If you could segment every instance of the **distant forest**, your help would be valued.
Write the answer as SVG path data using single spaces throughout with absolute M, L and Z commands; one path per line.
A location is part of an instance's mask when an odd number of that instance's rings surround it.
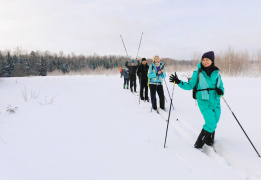
M 125 62 L 129 59 L 125 56 L 108 55 L 102 56 L 96 54 L 87 56 L 83 55 L 76 55 L 73 53 L 65 55 L 62 51 L 58 53 L 51 53 L 48 51 L 43 52 L 39 51 L 32 51 L 29 53 L 18 48 L 12 52 L 10 51 L 0 51 L 0 77 L 12 77 L 35 76 L 60 75 L 65 74 L 95 74 L 118 73 L 119 66 L 125 67 Z M 216 54 L 215 64 L 220 68 L 222 74 L 230 76 L 261 76 L 261 51 L 257 52 L 254 57 L 250 57 L 249 52 L 236 52 L 230 48 L 226 52 L 222 53 Z M 165 63 L 165 67 L 168 72 L 181 71 L 185 72 L 187 71 L 191 71 L 196 68 L 196 65 L 200 62 L 201 56 L 199 55 L 198 57 L 194 57 L 194 60 L 177 60 L 170 58 L 161 58 L 161 61 Z M 152 64 L 152 59 L 147 59 L 148 64 Z

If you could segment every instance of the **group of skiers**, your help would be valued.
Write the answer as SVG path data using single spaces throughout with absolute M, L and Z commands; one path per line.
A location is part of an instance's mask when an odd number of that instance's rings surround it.
M 195 148 L 202 148 L 204 144 L 211 146 L 214 144 L 215 130 L 219 121 L 221 112 L 220 101 L 220 96 L 224 95 L 224 89 L 222 79 L 219 73 L 219 69 L 215 66 L 215 57 L 213 51 L 210 51 L 203 54 L 201 60 L 196 69 L 195 69 L 191 78 L 187 83 L 179 79 L 176 73 L 171 75 L 168 80 L 172 83 L 178 84 L 179 87 L 185 90 L 193 90 L 194 97 L 197 101 L 200 110 L 203 116 L 205 123 L 194 145 Z M 149 101 L 148 94 L 148 85 L 150 89 L 150 94 L 152 106 L 155 111 L 157 108 L 156 91 L 158 95 L 160 103 L 160 108 L 165 111 L 165 99 L 164 92 L 162 84 L 166 76 L 164 65 L 160 60 L 159 56 L 154 56 L 153 62 L 149 67 L 146 61 L 146 58 L 142 58 L 142 64 L 138 63 L 136 66 L 134 59 L 129 66 L 130 60 L 125 63 L 126 69 L 120 69 L 121 73 L 121 76 L 124 76 L 124 84 L 123 88 L 128 87 L 128 82 L 130 79 L 130 88 L 131 92 L 136 92 L 136 74 L 140 81 L 140 96 L 141 100 Z M 144 95 L 144 89 L 145 91 L 145 98 Z
M 148 85 L 150 89 L 150 95 L 154 110 L 157 110 L 157 102 L 156 93 L 157 91 L 160 101 L 160 109 L 165 110 L 165 100 L 163 88 L 162 83 L 164 79 L 166 76 L 164 65 L 164 63 L 160 62 L 160 60 L 159 56 L 155 56 L 153 62 L 150 66 L 148 66 L 146 58 L 142 58 L 142 62 L 141 63 L 137 60 L 136 59 L 137 64 L 135 66 L 135 60 L 130 61 L 129 59 L 125 64 L 125 65 L 127 69 L 122 69 L 120 66 L 121 77 L 124 76 L 124 83 L 123 88 L 127 87 L 128 90 L 128 81 L 130 81 L 130 88 L 131 92 L 137 93 L 136 88 L 136 76 L 138 76 L 140 85 L 140 99 L 149 102 L 148 89 Z M 128 75 L 125 74 L 127 73 Z

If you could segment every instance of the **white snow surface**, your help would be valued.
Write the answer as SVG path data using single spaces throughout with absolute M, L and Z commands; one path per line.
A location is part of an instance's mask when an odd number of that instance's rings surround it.
M 133 95 L 130 91 L 122 88 L 123 80 L 118 76 L 78 76 L 44 77 L 6 78 L 0 79 L 0 180 L 171 180 L 175 179 L 198 180 L 222 180 L 226 179 L 233 180 L 244 179 L 261 180 L 261 161 L 223 100 L 221 100 L 222 111 L 221 118 L 216 131 L 215 143 L 213 148 L 205 145 L 202 152 L 193 147 L 198 135 L 202 128 L 204 121 L 202 116 L 192 97 L 192 91 L 184 91 L 176 85 L 174 89 L 173 103 L 176 110 L 171 110 L 166 149 L 164 143 L 170 99 L 164 82 L 164 92 L 167 100 L 166 105 L 167 112 L 151 112 L 151 104 L 143 101 L 139 102 L 138 96 Z M 253 143 L 259 152 L 261 151 L 261 137 L 260 133 L 261 125 L 260 113 L 261 107 L 261 78 L 223 78 L 225 90 L 225 97 L 231 108 Z M 13 108 L 18 107 L 14 114 L 6 111 L 9 105 Z M 171 95 L 174 86 L 166 80 Z M 23 96 L 27 96 L 27 102 Z

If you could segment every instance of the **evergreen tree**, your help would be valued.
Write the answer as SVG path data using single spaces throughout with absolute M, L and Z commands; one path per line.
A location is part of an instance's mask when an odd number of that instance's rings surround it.
M 46 61 L 42 56 L 39 64 L 38 62 L 37 70 L 38 68 L 38 75 L 41 76 L 46 76 L 47 74 L 47 70 Z
M 10 72 L 14 69 L 14 65 L 12 61 L 12 58 L 9 51 L 7 55 L 5 58 L 3 63 L 2 64 L 1 72 L 1 76 L 6 77 L 12 77 L 12 72 Z
M 2 78 L 3 74 L 3 70 L 4 62 L 4 58 L 0 50 L 0 75 Z
M 62 63 L 61 65 L 61 69 L 60 69 L 63 73 L 64 74 L 69 72 L 70 70 L 69 65 L 66 63 Z

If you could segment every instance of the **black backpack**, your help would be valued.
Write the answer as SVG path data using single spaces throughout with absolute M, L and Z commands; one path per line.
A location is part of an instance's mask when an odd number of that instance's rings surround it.
M 199 80 L 199 76 L 201 72 L 201 69 L 199 69 L 198 72 L 197 81 L 195 87 L 193 89 L 192 95 L 193 99 L 196 99 L 197 87 Z

